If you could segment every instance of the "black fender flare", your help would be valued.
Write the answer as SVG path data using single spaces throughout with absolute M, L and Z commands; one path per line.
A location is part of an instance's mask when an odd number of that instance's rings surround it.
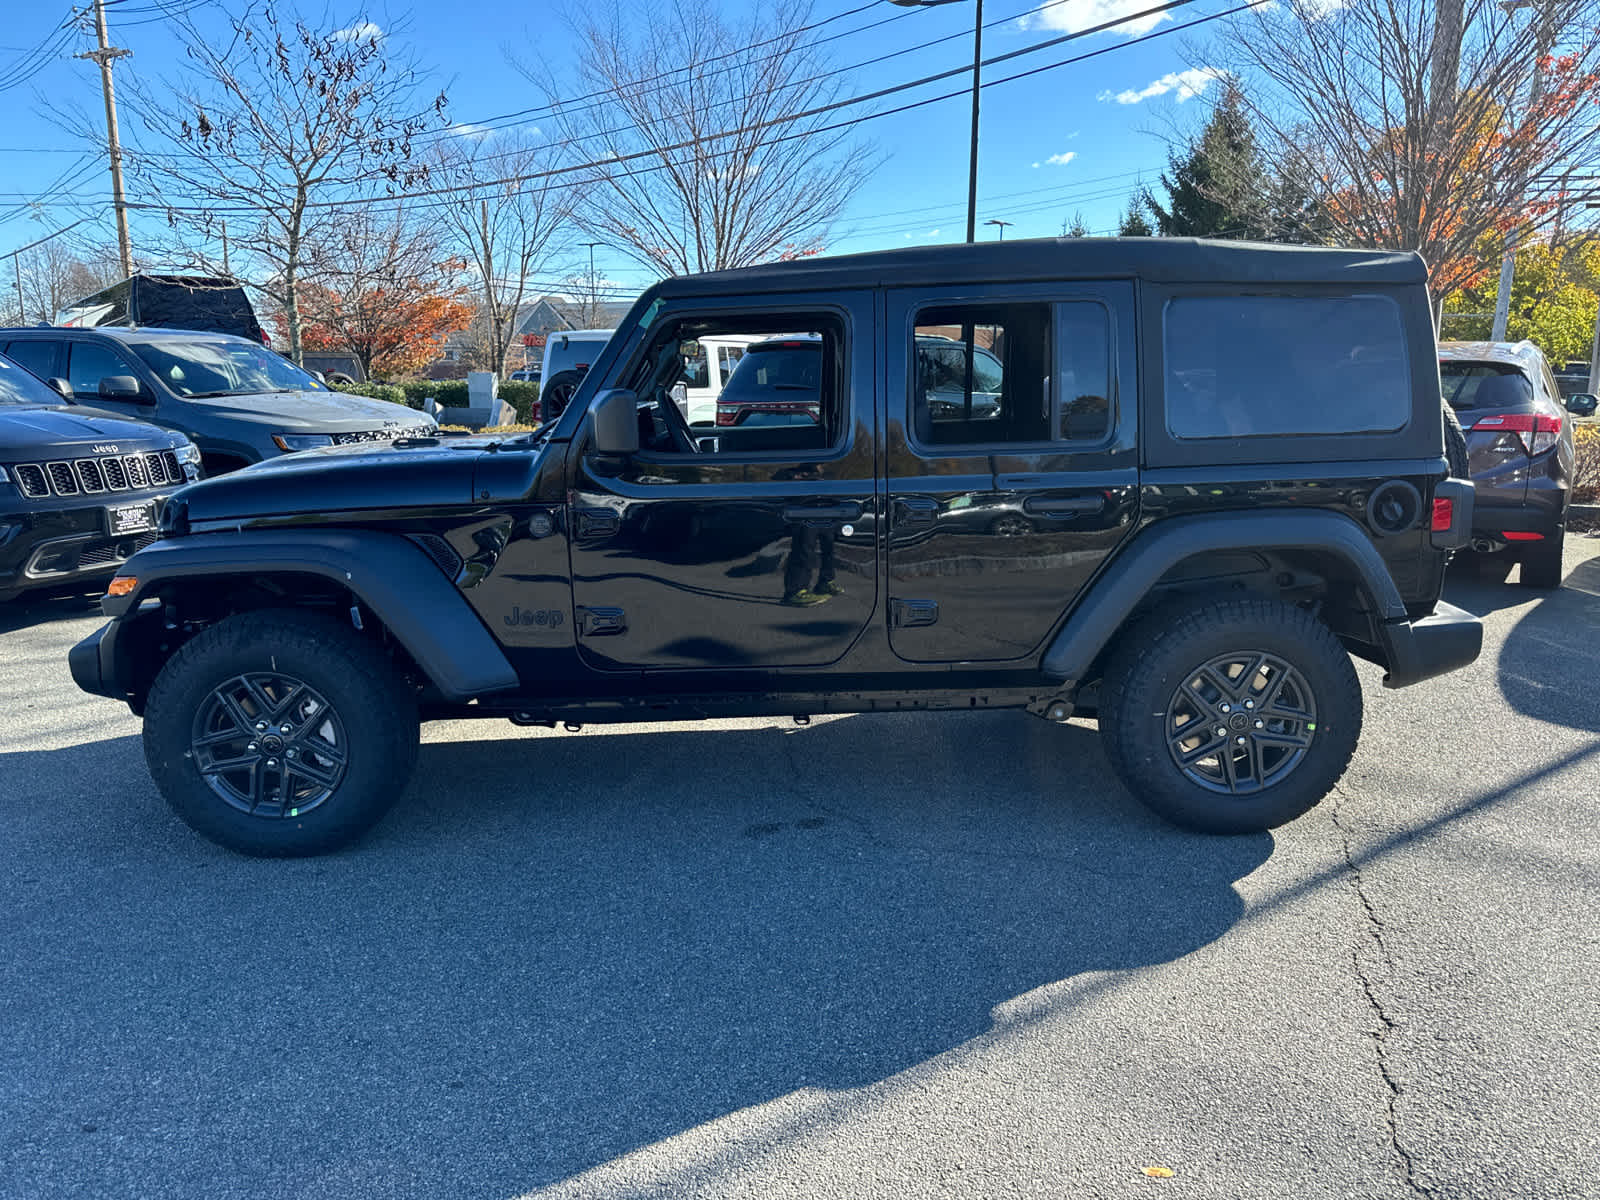
M 117 574 L 137 578 L 135 589 L 126 596 L 105 598 L 103 608 L 115 620 L 104 632 L 110 634 L 122 618 L 167 583 L 198 578 L 263 574 L 302 574 L 330 580 L 349 590 L 388 629 L 447 700 L 461 703 L 477 695 L 515 689 L 520 681 L 502 650 L 458 589 L 420 548 L 403 536 L 383 532 L 333 529 L 280 529 L 201 534 L 159 541 L 128 559 Z M 100 639 L 100 673 L 105 686 L 115 687 L 113 637 Z
M 1041 662 L 1042 673 L 1070 688 L 1082 682 L 1092 663 L 1159 579 L 1180 562 L 1194 555 L 1225 550 L 1308 549 L 1332 553 L 1350 565 L 1372 599 L 1379 622 L 1385 627 L 1406 622 L 1407 611 L 1392 577 L 1366 532 L 1353 519 L 1330 511 L 1234 512 L 1171 518 L 1157 522 L 1137 535 L 1088 589 L 1046 651 Z

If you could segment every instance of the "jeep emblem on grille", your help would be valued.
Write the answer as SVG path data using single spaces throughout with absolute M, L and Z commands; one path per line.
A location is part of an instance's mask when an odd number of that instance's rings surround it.
M 115 444 L 94 445 L 91 449 L 93 454 L 115 454 L 119 453 L 119 446 Z

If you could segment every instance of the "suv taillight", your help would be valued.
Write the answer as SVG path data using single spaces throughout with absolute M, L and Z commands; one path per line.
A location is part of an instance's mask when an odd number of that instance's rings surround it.
M 716 407 L 715 424 L 720 427 L 730 427 L 735 425 L 740 406 L 733 404 L 724 405 L 720 403 Z
M 1498 432 L 1515 434 L 1529 455 L 1535 455 L 1553 448 L 1559 440 L 1563 423 L 1563 417 L 1541 414 L 1525 413 L 1480 418 L 1472 427 L 1474 432 Z
M 1436 497 L 1432 502 L 1431 525 L 1431 532 L 1443 532 L 1451 529 L 1453 522 L 1453 502 L 1450 498 Z

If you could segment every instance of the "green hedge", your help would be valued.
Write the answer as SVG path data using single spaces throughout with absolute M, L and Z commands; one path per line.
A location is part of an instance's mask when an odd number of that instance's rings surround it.
M 368 383 L 345 385 L 330 385 L 333 390 L 376 398 L 421 409 L 425 399 L 432 397 L 437 404 L 446 407 L 467 407 L 469 402 L 467 382 L 463 380 L 413 380 L 384 383 Z M 502 381 L 498 388 L 498 397 L 514 407 L 518 423 L 528 423 L 536 419 L 539 385 L 531 382 L 517 381 Z

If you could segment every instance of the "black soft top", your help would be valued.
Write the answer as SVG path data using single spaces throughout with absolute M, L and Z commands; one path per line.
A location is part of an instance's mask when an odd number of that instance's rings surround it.
M 1134 278 L 1169 283 L 1282 284 L 1424 284 L 1428 278 L 1424 262 L 1416 253 L 1177 238 L 1061 238 L 917 247 L 801 260 L 667 279 L 645 295 L 692 296 L 861 287 L 958 285 L 966 283 L 1039 282 L 1068 279 Z

